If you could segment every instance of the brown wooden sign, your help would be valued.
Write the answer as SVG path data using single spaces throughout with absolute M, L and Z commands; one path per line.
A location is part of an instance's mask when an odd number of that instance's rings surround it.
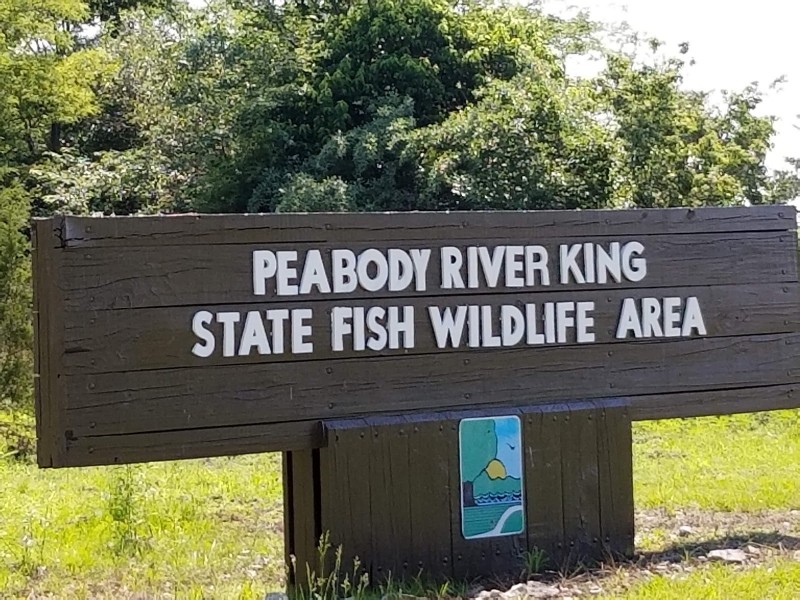
M 52 467 L 116 463 L 277 450 L 306 450 L 322 446 L 322 420 L 422 412 L 539 405 L 613 397 L 626 399 L 633 419 L 711 414 L 795 406 L 800 378 L 800 342 L 796 218 L 793 207 L 771 207 L 569 212 L 257 215 L 91 218 L 62 216 L 33 222 L 39 464 Z

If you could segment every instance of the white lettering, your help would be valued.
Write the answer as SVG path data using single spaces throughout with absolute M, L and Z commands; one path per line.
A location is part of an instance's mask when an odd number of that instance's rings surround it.
M 633 332 L 635 338 L 642 338 L 642 329 L 636 305 L 635 298 L 625 298 L 623 304 L 616 333 L 616 339 L 626 339 L 629 333 Z
M 330 284 L 328 280 L 320 251 L 312 248 L 306 255 L 304 266 L 299 288 L 299 294 L 307 294 L 311 292 L 312 286 L 316 286 L 319 292 L 326 294 L 331 292 Z
M 266 295 L 266 281 L 275 276 L 277 268 L 277 261 L 274 253 L 267 250 L 257 250 L 253 252 L 253 289 L 254 295 Z
M 238 353 L 239 356 L 249 356 L 253 347 L 256 347 L 259 355 L 267 355 L 271 354 L 271 350 L 261 314 L 257 311 L 249 311 L 245 319 L 243 330 L 240 341 Z
M 343 249 L 336 249 L 331 252 L 332 265 L 333 293 L 349 293 L 355 291 L 357 287 L 356 264 L 356 259 L 355 255 L 351 250 Z
M 464 283 L 460 271 L 463 261 L 462 253 L 458 248 L 449 246 L 441 248 L 440 252 L 441 260 L 441 273 L 442 283 L 441 287 L 444 289 L 464 289 Z
M 698 334 L 702 336 L 706 335 L 706 328 L 697 297 L 689 297 L 686 301 L 686 305 L 683 317 L 683 321 L 681 334 L 685 337 L 691 336 L 694 329 Z
M 215 338 L 212 332 L 205 328 L 212 322 L 214 317 L 212 313 L 207 311 L 199 311 L 193 316 L 192 323 L 192 330 L 195 335 L 201 339 L 203 343 L 197 342 L 193 345 L 192 352 L 195 355 L 202 358 L 207 358 L 214 352 L 215 346 Z
M 441 309 L 437 307 L 431 306 L 428 310 L 436 341 L 437 347 L 442 349 L 448 346 L 448 339 L 450 347 L 455 348 L 460 347 L 467 315 L 467 306 L 459 306 L 454 311 L 450 308 Z

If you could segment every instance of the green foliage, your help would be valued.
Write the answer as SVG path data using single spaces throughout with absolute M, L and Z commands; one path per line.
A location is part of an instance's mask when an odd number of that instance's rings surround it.
M 329 533 L 325 532 L 320 537 L 317 547 L 317 563 L 318 571 L 310 565 L 306 565 L 305 573 L 298 572 L 296 563 L 293 556 L 291 566 L 295 585 L 291 591 L 291 597 L 295 600 L 337 600 L 341 598 L 351 598 L 355 600 L 363 600 L 368 597 L 369 576 L 367 572 L 363 570 L 359 558 L 355 556 L 351 569 L 343 563 L 342 556 L 343 548 L 340 546 L 333 548 L 330 542 Z
M 565 21 L 545 16 L 534 8 L 475 2 L 454 5 L 436 0 L 376 1 L 367 2 L 265 3 L 251 8 L 214 2 L 198 16 L 136 17 L 137 26 L 107 44 L 111 54 L 119 57 L 130 98 L 142 97 L 126 109 L 141 146 L 178 185 L 159 186 L 158 201 L 142 197 L 134 206 L 180 209 L 189 206 L 205 211 L 293 211 L 589 208 L 754 203 L 784 199 L 796 190 L 789 172 L 772 178 L 763 165 L 772 132 L 772 120 L 753 114 L 761 95 L 755 86 L 727 96 L 720 107 L 712 107 L 705 95 L 681 90 L 682 57 L 659 61 L 642 46 L 624 54 L 604 47 L 594 25 L 583 16 Z M 568 76 L 563 66 L 569 55 L 600 55 L 607 68 L 587 80 Z
M 124 466 L 118 475 L 109 494 L 107 510 L 112 522 L 112 533 L 111 548 L 113 553 L 118 556 L 141 555 L 145 549 L 147 538 L 145 531 L 147 523 L 142 514 L 141 497 L 142 479 L 134 466 Z
M 541 574 L 548 565 L 550 561 L 545 550 L 535 546 L 530 550 L 524 552 L 523 557 L 524 569 L 522 573 L 522 577 L 529 578 L 538 574 Z
M 32 380 L 32 345 L 30 261 L 26 234 L 28 207 L 28 197 L 11 173 L 4 174 L 0 169 L 0 405 L 31 406 Z

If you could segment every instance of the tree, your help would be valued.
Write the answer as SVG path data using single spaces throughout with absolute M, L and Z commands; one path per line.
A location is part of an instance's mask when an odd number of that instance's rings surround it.
M 0 401 L 24 402 L 31 395 L 31 346 L 29 266 L 27 225 L 32 197 L 30 186 L 33 169 L 46 154 L 60 149 L 60 124 L 73 122 L 96 109 L 91 83 L 109 67 L 102 52 L 75 48 L 70 24 L 87 18 L 86 6 L 75 0 L 0 0 Z
M 755 86 L 727 96 L 721 107 L 711 107 L 705 94 L 684 91 L 680 85 L 686 47 L 675 57 L 657 61 L 658 42 L 649 41 L 615 52 L 586 17 L 562 20 L 541 14 L 535 7 L 507 6 L 484 1 L 406 0 L 257 2 L 215 0 L 198 11 L 174 6 L 168 11 L 141 10 L 124 12 L 119 24 L 105 28 L 99 45 L 121 65 L 115 77 L 101 89 L 102 111 L 69 127 L 66 146 L 44 179 L 43 194 L 77 210 L 125 213 L 192 209 L 219 212 L 308 210 L 390 210 L 645 207 L 768 202 L 792 191 L 789 174 L 770 176 L 763 162 L 773 131 L 771 119 L 754 115 L 761 96 Z M 595 77 L 571 77 L 565 67 L 571 55 L 600 57 L 606 66 Z

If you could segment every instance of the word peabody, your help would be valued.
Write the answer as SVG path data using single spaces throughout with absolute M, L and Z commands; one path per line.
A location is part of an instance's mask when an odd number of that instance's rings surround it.
M 298 297 L 313 294 L 315 300 L 361 291 L 372 293 L 434 292 L 440 290 L 540 291 L 551 286 L 642 282 L 648 274 L 644 245 L 637 241 L 588 242 L 558 245 L 553 256 L 542 245 L 509 245 L 399 249 L 368 248 L 358 252 L 349 249 L 309 250 L 301 256 L 296 250 L 255 250 L 252 254 L 252 287 L 254 296 Z M 457 304 L 444 306 L 438 297 L 424 310 L 437 349 L 465 347 L 480 348 L 595 342 L 594 301 L 548 301 L 520 304 L 483 305 Z M 192 318 L 192 330 L 197 340 L 190 352 L 203 359 L 220 353 L 223 357 L 280 354 L 307 354 L 315 352 L 313 329 L 316 322 L 312 303 L 301 307 L 214 313 L 208 310 L 197 311 Z M 414 348 L 417 340 L 415 306 L 354 306 L 340 305 L 324 312 L 330 329 L 329 351 L 378 351 Z M 705 324 L 697 297 L 669 297 L 659 298 L 622 298 L 614 334 L 615 339 L 706 335 Z
M 295 250 L 257 250 L 253 252 L 253 289 L 255 295 L 267 295 L 270 282 L 277 296 L 307 295 L 315 291 L 324 294 L 352 293 L 358 288 L 370 292 L 388 291 L 397 292 L 408 290 L 425 291 L 432 249 L 378 249 L 370 248 L 358 253 L 348 249 L 335 249 L 330 252 L 330 263 L 326 266 L 321 250 L 310 249 L 301 260 Z M 441 270 L 439 285 L 441 289 L 461 289 L 496 288 L 502 284 L 507 289 L 550 285 L 549 255 L 545 247 L 538 245 L 499 245 L 492 248 L 486 246 L 458 247 L 446 246 L 439 249 Z M 646 276 L 646 262 L 642 255 L 644 248 L 637 240 L 623 244 L 613 241 L 606 246 L 588 243 L 559 246 L 559 283 L 606 283 L 610 280 L 639 282 Z

